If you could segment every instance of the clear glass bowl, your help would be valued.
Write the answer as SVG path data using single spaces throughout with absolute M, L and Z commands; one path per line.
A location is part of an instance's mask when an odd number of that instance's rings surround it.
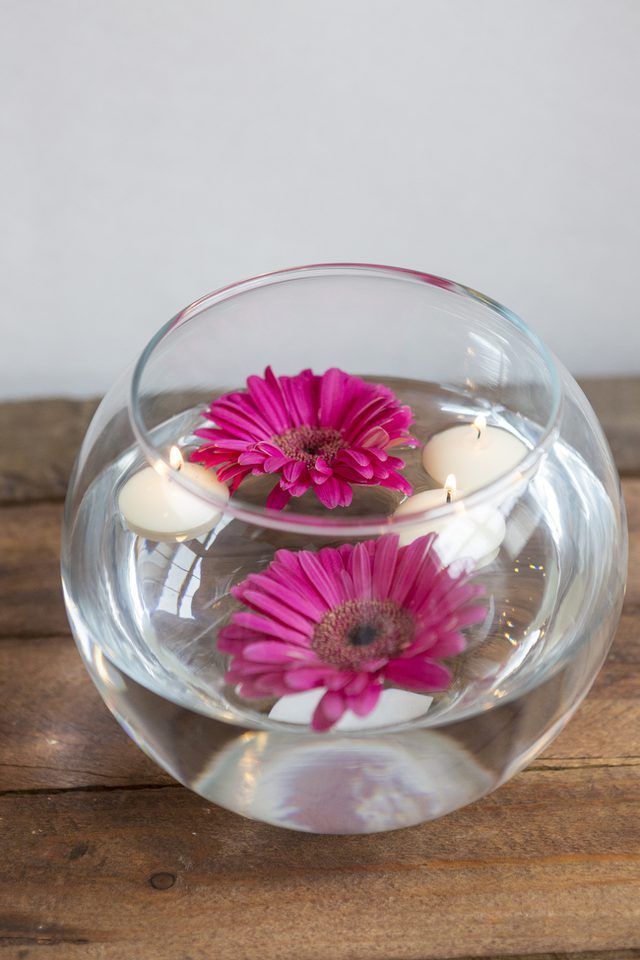
M 205 797 L 246 816 L 286 827 L 320 833 L 364 833 L 399 828 L 441 816 L 490 792 L 542 751 L 572 715 L 592 683 L 613 638 L 624 593 L 627 540 L 619 480 L 601 429 L 580 388 L 527 327 L 506 308 L 471 289 L 419 272 L 367 265 L 338 264 L 291 269 L 239 283 L 197 300 L 164 326 L 100 405 L 81 448 L 66 504 L 62 567 L 68 613 L 80 652 L 106 704 L 132 738 L 172 776 Z M 452 679 L 443 691 L 421 694 L 385 690 L 385 708 L 360 720 L 352 711 L 334 728 L 319 733 L 309 727 L 312 692 L 298 698 L 295 716 L 276 696 L 248 697 L 224 677 L 231 657 L 216 646 L 220 631 L 243 605 L 229 591 L 250 575 L 267 571 L 278 549 L 293 553 L 354 545 L 397 533 L 403 545 L 430 528 L 449 538 L 446 561 L 454 563 L 469 550 L 479 562 L 470 579 L 484 588 L 482 619 L 465 628 L 466 649 L 445 659 Z M 264 506 L 275 477 L 249 476 L 227 501 L 192 474 L 170 466 L 170 449 L 177 445 L 186 456 L 204 442 L 194 434 L 212 398 L 244 388 L 247 377 L 261 375 L 268 364 L 278 376 L 337 368 L 388 388 L 413 411 L 416 448 L 397 448 L 414 493 L 434 488 L 426 503 L 407 504 L 395 515 L 406 494 L 380 485 L 354 485 L 351 506 L 328 509 L 310 490 L 278 511 Z M 429 476 L 422 460 L 430 438 L 458 424 L 462 443 L 471 443 L 478 417 L 521 442 L 519 463 L 490 457 L 490 475 L 447 503 L 442 478 Z M 218 519 L 197 535 L 140 535 L 121 512 L 123 485 L 148 465 L 188 502 Z M 451 525 L 463 519 L 465 535 L 451 538 Z M 479 557 L 478 536 L 485 536 L 486 557 Z

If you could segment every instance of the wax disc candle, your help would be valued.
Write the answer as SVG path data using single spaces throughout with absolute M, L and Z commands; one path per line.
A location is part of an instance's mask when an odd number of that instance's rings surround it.
M 194 538 L 212 529 L 219 520 L 221 510 L 180 486 L 171 475 L 173 470 L 178 471 L 206 492 L 213 494 L 221 501 L 226 501 L 229 496 L 228 488 L 216 478 L 215 472 L 193 463 L 183 462 L 180 452 L 175 446 L 171 452 L 172 471 L 162 474 L 152 467 L 144 468 L 129 479 L 121 489 L 118 501 L 120 511 L 129 529 L 140 536 L 156 541 L 174 541 Z
M 459 559 L 471 559 L 477 569 L 493 561 L 505 536 L 506 528 L 502 514 L 491 505 L 479 505 L 468 510 L 462 503 L 456 504 L 454 512 L 444 517 L 418 519 L 415 524 L 399 531 L 401 545 L 407 545 L 419 537 L 432 533 L 438 534 L 434 547 L 444 565 L 448 565 Z M 422 491 L 408 498 L 396 510 L 396 517 L 443 505 L 446 501 L 446 488 Z M 455 503 L 462 495 L 458 492 L 451 492 L 451 478 L 447 477 L 451 500 Z
M 350 711 L 346 712 L 333 728 L 336 732 L 357 731 L 407 722 L 425 714 L 432 702 L 433 697 L 393 688 L 382 690 L 379 701 L 371 713 L 364 717 L 358 716 Z M 281 697 L 272 708 L 269 714 L 270 719 L 291 723 L 310 725 L 315 708 L 326 691 L 323 687 Z
M 488 484 L 498 477 L 516 467 L 526 455 L 527 447 L 521 439 L 504 429 L 486 425 L 485 417 L 479 416 L 473 423 L 456 425 L 433 436 L 426 444 L 423 451 L 423 464 L 428 474 L 438 483 L 443 483 L 447 474 L 454 473 L 460 489 L 468 493 Z

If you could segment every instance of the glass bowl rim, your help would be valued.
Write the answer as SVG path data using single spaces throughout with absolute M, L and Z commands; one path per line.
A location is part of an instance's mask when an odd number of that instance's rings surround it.
M 193 301 L 163 325 L 149 341 L 136 362 L 131 376 L 128 400 L 128 413 L 133 433 L 148 462 L 163 474 L 170 475 L 176 483 L 220 512 L 255 525 L 283 531 L 323 535 L 356 537 L 396 532 L 428 519 L 438 520 L 504 496 L 533 470 L 539 460 L 552 445 L 557 435 L 562 408 L 562 389 L 554 357 L 539 337 L 512 311 L 495 300 L 463 284 L 410 268 L 347 261 L 302 265 L 265 273 L 224 286 Z M 171 468 L 166 450 L 157 447 L 143 419 L 140 404 L 140 388 L 147 365 L 156 348 L 176 329 L 215 305 L 254 289 L 272 284 L 327 275 L 347 275 L 351 274 L 390 278 L 439 287 L 450 293 L 482 304 L 504 319 L 528 340 L 548 372 L 551 386 L 551 408 L 536 445 L 530 448 L 521 462 L 489 483 L 449 503 L 396 516 L 376 515 L 355 518 L 335 516 L 329 511 L 321 516 L 299 513 L 288 513 L 244 502 L 235 495 L 225 502 Z

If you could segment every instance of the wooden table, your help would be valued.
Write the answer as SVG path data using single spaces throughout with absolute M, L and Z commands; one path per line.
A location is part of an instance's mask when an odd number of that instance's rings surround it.
M 143 755 L 108 714 L 82 666 L 69 633 L 59 586 L 58 550 L 62 500 L 70 465 L 94 403 L 59 401 L 0 405 L 0 854 L 0 957 L 21 958 L 140 960 L 421 960 L 428 958 L 519 957 L 613 960 L 640 956 L 640 528 L 640 380 L 585 384 L 606 428 L 622 472 L 631 534 L 630 579 L 626 604 L 613 650 L 590 695 L 562 735 L 526 770 L 490 797 L 442 820 L 411 829 L 367 837 L 326 837 L 293 833 L 246 820 L 210 804 L 178 785 Z

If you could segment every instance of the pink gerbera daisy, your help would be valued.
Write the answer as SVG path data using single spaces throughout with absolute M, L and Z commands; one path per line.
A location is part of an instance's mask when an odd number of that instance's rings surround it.
M 196 435 L 208 441 L 191 456 L 193 460 L 217 469 L 217 476 L 234 491 L 249 474 L 280 474 L 279 480 L 267 498 L 267 507 L 282 509 L 292 497 L 299 497 L 311 488 L 325 507 L 349 506 L 352 499 L 352 484 L 380 485 L 411 494 L 413 488 L 397 471 L 405 465 L 402 459 L 389 455 L 389 449 L 399 444 L 416 443 L 407 432 L 413 418 L 409 406 L 402 406 L 391 390 L 382 385 L 374 385 L 334 368 L 319 376 L 308 369 L 293 377 L 277 377 L 268 366 L 263 377 L 248 377 L 246 390 L 226 394 L 213 402 L 204 414 L 216 426 L 197 430 Z
M 348 708 L 363 717 L 375 708 L 385 682 L 414 691 L 431 692 L 444 689 L 452 682 L 449 669 L 438 661 L 463 651 L 466 642 L 461 629 L 484 619 L 485 607 L 467 603 L 483 592 L 483 588 L 468 582 L 468 568 L 443 568 L 433 547 L 435 537 L 432 533 L 400 548 L 397 535 L 387 535 L 375 540 L 312 552 L 280 550 L 264 573 L 252 574 L 231 590 L 234 597 L 250 609 L 234 613 L 219 635 L 218 649 L 233 656 L 226 680 L 239 686 L 238 693 L 247 698 L 277 697 L 318 687 L 327 688 L 313 715 L 312 727 L 321 732 L 335 724 Z

